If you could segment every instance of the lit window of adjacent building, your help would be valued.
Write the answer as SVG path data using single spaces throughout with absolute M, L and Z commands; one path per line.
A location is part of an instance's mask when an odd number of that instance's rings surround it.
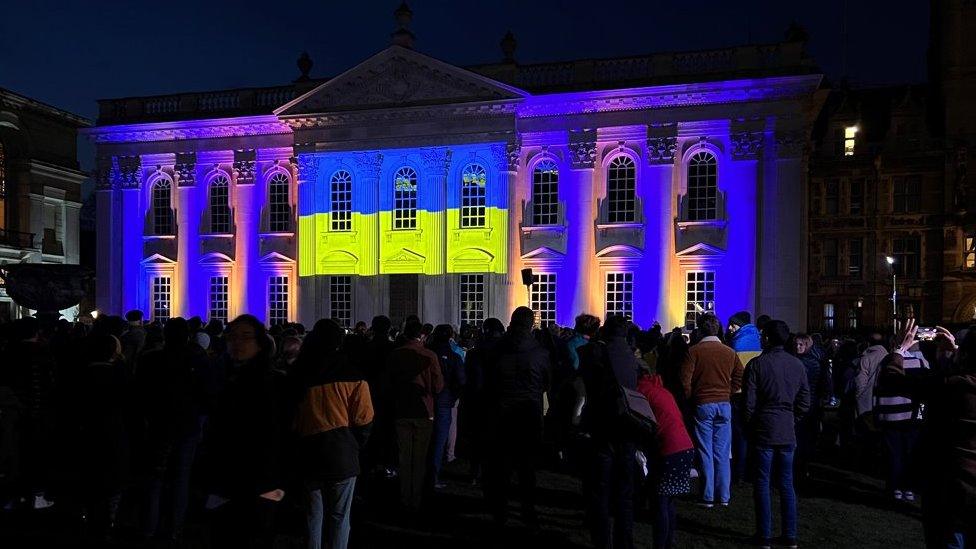
M 225 323 L 228 321 L 229 287 L 229 280 L 228 276 L 211 276 L 209 287 L 209 320 L 219 320 Z
M 229 182 L 227 178 L 223 176 L 217 176 L 212 179 L 209 190 L 210 196 L 209 204 L 210 206 L 210 229 L 212 233 L 224 234 L 231 232 L 231 212 L 229 204 Z
M 154 234 L 159 235 L 169 235 L 173 233 L 173 213 L 171 207 L 171 184 L 169 180 L 165 178 L 159 178 L 153 184 L 151 188 L 151 204 L 153 215 L 153 226 Z
M 331 231 L 343 232 L 352 230 L 352 178 L 348 171 L 344 170 L 339 170 L 333 174 L 330 184 L 330 203 Z
M 411 167 L 401 167 L 394 175 L 394 197 L 393 230 L 409 230 L 416 229 L 417 221 L 417 207 L 418 201 L 417 174 Z
M 605 286 L 606 308 L 606 315 L 621 315 L 629 319 L 633 317 L 633 272 L 613 272 L 606 274 Z
M 824 213 L 829 215 L 838 214 L 839 182 L 837 179 L 828 179 L 825 183 Z
M 459 302 L 460 306 L 459 325 L 462 329 L 467 326 L 473 326 L 480 327 L 485 319 L 485 306 L 486 302 L 485 279 L 484 274 L 461 274 L 459 282 Z
M 859 313 L 853 304 L 848 310 L 848 328 L 855 329 L 859 328 Z
M 830 303 L 823 303 L 823 328 L 830 330 L 834 329 L 835 325 L 835 308 L 834 304 Z
M 894 273 L 900 276 L 917 277 L 920 273 L 920 258 L 921 254 L 920 237 L 916 236 L 896 238 L 892 239 L 892 256 L 896 259 L 893 265 Z
M 920 209 L 920 190 L 921 184 L 919 176 L 915 175 L 914 176 L 898 177 L 892 177 L 893 209 L 893 213 L 917 213 Z
M 171 312 L 171 278 L 168 276 L 154 276 L 151 282 L 151 307 L 153 320 L 164 322 L 170 318 Z
M 848 274 L 853 277 L 860 277 L 863 266 L 863 239 L 858 238 L 848 240 Z
M 824 239 L 822 244 L 823 248 L 822 256 L 823 268 L 823 276 L 833 277 L 838 275 L 838 241 L 835 239 Z
M 970 234 L 965 237 L 965 248 L 963 260 L 963 267 L 966 269 L 976 269 L 976 235 Z
M 533 173 L 532 202 L 532 224 L 536 226 L 555 225 L 558 220 L 558 183 L 559 175 L 557 165 L 552 160 L 544 160 L 535 166 Z
M 289 199 L 289 178 L 285 174 L 278 172 L 273 175 L 269 182 L 269 230 L 272 232 L 287 232 L 291 230 L 291 209 Z
M 688 220 L 695 221 L 713 220 L 717 218 L 717 161 L 711 153 L 705 152 L 699 152 L 690 158 L 688 166 L 687 189 L 688 213 Z
M 544 327 L 556 323 L 556 275 L 551 273 L 533 274 L 533 283 L 530 289 L 530 306 L 535 313 L 537 324 Z
M 686 291 L 685 324 L 686 328 L 693 329 L 696 325 L 698 315 L 714 310 L 715 288 L 715 271 L 689 271 L 686 275 Z
M 856 126 L 848 126 L 844 128 L 844 156 L 853 156 L 855 150 L 856 138 L 859 128 Z
M 289 291 L 289 276 L 272 276 L 269 278 L 268 293 L 268 321 L 270 325 L 279 325 L 288 322 Z
M 864 203 L 864 192 L 865 182 L 864 178 L 851 179 L 849 186 L 849 214 L 856 215 L 863 213 Z
M 634 222 L 636 213 L 636 169 L 633 160 L 627 156 L 620 155 L 612 159 L 608 167 L 607 178 L 608 222 L 613 223 L 621 223 Z
M 330 276 L 330 290 L 331 318 L 335 320 L 343 327 L 348 328 L 352 325 L 352 276 Z
M 469 164 L 462 170 L 461 193 L 461 203 L 460 222 L 462 228 L 479 227 L 484 227 L 486 223 L 486 192 L 487 178 L 485 169 L 480 164 Z

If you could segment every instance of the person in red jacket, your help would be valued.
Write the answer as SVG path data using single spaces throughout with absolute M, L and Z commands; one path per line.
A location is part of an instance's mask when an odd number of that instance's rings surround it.
M 676 547 L 677 522 L 675 497 L 687 494 L 691 492 L 690 473 L 694 458 L 694 446 L 684 424 L 681 413 L 672 394 L 664 386 L 661 375 L 642 375 L 638 381 L 637 390 L 646 397 L 656 418 L 658 427 L 656 456 L 648 456 L 649 460 L 653 459 L 654 484 L 656 488 L 657 496 L 654 524 L 654 549 Z

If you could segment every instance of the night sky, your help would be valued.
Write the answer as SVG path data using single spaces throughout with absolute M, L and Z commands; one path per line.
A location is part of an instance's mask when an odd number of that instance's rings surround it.
M 142 0 L 0 0 L 0 86 L 93 119 L 97 116 L 96 99 L 287 83 L 299 75 L 294 60 L 306 49 L 314 61 L 312 76 L 336 75 L 388 45 L 398 0 L 319 1 L 277 0 L 176 0 L 147 2 Z M 651 1 L 625 0 L 588 2 L 549 0 L 411 0 L 418 51 L 458 65 L 498 61 L 502 57 L 498 44 L 506 29 L 512 29 L 518 41 L 517 60 L 530 62 L 714 48 L 753 42 L 778 42 L 792 19 L 801 23 L 810 33 L 808 52 L 831 80 L 844 76 L 842 57 L 844 3 L 848 3 L 848 78 L 855 86 L 924 81 L 929 2 L 918 0 L 828 0 L 789 2 L 766 0 L 739 2 L 724 0 Z M 90 166 L 90 147 L 81 150 L 83 166 Z

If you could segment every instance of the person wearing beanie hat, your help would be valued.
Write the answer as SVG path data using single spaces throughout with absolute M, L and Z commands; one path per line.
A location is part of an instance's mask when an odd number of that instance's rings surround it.
M 730 317 L 728 323 L 729 345 L 737 352 L 752 352 L 757 353 L 761 351 L 761 346 L 759 334 L 759 330 L 751 321 L 751 314 L 747 311 L 740 311 Z M 749 360 L 742 360 L 745 363 Z

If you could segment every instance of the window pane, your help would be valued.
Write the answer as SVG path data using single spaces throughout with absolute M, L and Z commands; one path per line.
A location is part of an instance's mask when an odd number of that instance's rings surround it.
M 848 272 L 850 276 L 860 277 L 863 266 L 863 239 L 852 239 L 848 241 Z
M 173 233 L 173 218 L 171 206 L 171 184 L 168 179 L 160 178 L 152 185 L 152 197 L 153 223 L 154 233 L 158 235 L 169 235 Z
M 331 318 L 335 320 L 343 327 L 348 328 L 352 326 L 352 281 L 351 276 L 330 276 L 330 290 Z
M 480 164 L 468 164 L 462 172 L 461 193 L 461 205 L 460 220 L 462 228 L 475 227 L 484 227 L 486 223 L 486 186 L 487 182 L 486 171 Z
M 547 326 L 556 323 L 556 274 L 535 274 L 533 283 L 530 289 L 530 306 L 536 315 L 537 323 L 541 326 Z
M 330 187 L 330 209 L 331 225 L 330 227 L 332 231 L 350 231 L 352 227 L 352 178 L 348 171 L 341 170 L 332 175 Z
M 210 188 L 210 229 L 212 233 L 225 234 L 231 232 L 231 213 L 229 205 L 229 182 L 227 178 L 223 176 L 217 176 L 211 181 Z
M 836 239 L 825 239 L 823 242 L 823 251 L 822 255 L 823 263 L 823 274 L 826 276 L 838 276 L 838 243 Z
M 170 318 L 171 314 L 171 278 L 167 276 L 157 276 L 152 279 L 151 295 L 152 305 L 152 317 L 154 321 L 159 321 L 164 322 Z
M 208 317 L 211 321 L 215 319 L 226 323 L 228 321 L 229 281 L 227 276 L 213 276 L 210 278 L 209 299 L 209 313 Z
M 555 225 L 558 220 L 558 169 L 555 163 L 549 160 L 544 160 L 537 165 L 533 173 L 532 222 L 534 226 L 549 225 Z
M 628 156 L 618 156 L 611 161 L 608 169 L 607 180 L 608 222 L 613 223 L 635 222 L 636 206 L 636 195 L 635 164 Z
M 618 272 L 616 273 L 607 273 L 605 282 L 606 296 L 606 315 L 622 315 L 629 319 L 633 318 L 633 273 L 629 272 Z
M 485 274 L 461 274 L 459 284 L 459 301 L 460 307 L 459 324 L 461 328 L 471 325 L 480 327 L 485 319 L 485 305 L 486 301 L 485 282 Z
M 685 326 L 691 330 L 696 326 L 698 315 L 710 311 L 714 311 L 715 281 L 715 271 L 689 271 L 686 276 L 686 305 Z
M 279 172 L 271 177 L 269 184 L 269 227 L 271 232 L 288 232 L 291 228 L 291 209 L 289 199 L 289 178 L 284 174 Z
M 693 221 L 712 220 L 717 218 L 717 165 L 715 157 L 707 152 L 699 152 L 694 155 L 689 162 L 688 169 L 687 193 L 688 209 L 688 220 Z
M 417 174 L 411 167 L 401 167 L 394 176 L 394 196 L 393 229 L 398 230 L 409 230 L 416 229 L 417 215 Z
M 269 288 L 268 292 L 269 300 L 269 312 L 268 317 L 270 325 L 285 324 L 288 320 L 289 286 L 289 277 L 285 276 L 273 276 L 269 278 Z

